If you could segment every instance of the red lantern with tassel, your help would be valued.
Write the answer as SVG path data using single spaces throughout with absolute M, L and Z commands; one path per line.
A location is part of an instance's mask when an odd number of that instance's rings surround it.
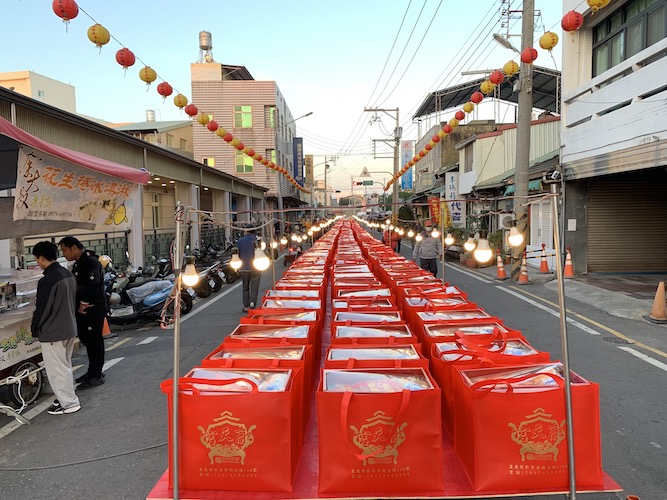
M 135 64 L 136 58 L 132 51 L 126 48 L 122 48 L 116 52 L 116 60 L 122 67 L 125 71 L 129 67 Z
M 173 93 L 173 89 L 170 84 L 166 82 L 161 82 L 157 87 L 157 92 L 165 99 Z
M 442 127 L 442 129 L 445 134 L 449 134 L 453 131 L 453 127 L 448 124 L 446 124 L 446 125 Z
M 470 99 L 474 104 L 478 104 L 484 99 L 484 95 L 480 92 L 478 90 L 471 95 Z
M 497 85 L 501 84 L 504 80 L 504 75 L 501 71 L 497 70 L 495 70 L 489 75 L 489 79 L 493 84 Z
M 437 134 L 434 134 L 431 139 L 434 143 L 438 143 L 441 139 Z
M 427 151 L 431 151 L 432 150 L 432 146 L 430 144 L 426 144 L 425 147 L 425 148 Z
M 187 115 L 191 117 L 196 116 L 199 112 L 197 107 L 193 104 L 189 104 L 185 106 L 184 110 Z
M 228 143 L 229 143 L 234 139 L 232 134 L 228 133 L 223 136 L 223 140 Z
M 522 61 L 523 62 L 527 64 L 531 64 L 537 59 L 538 55 L 538 53 L 536 49 L 532 47 L 528 47 L 522 51 L 520 57 Z
M 245 147 L 245 146 L 240 140 L 236 146 L 237 150 L 242 151 Z
M 561 24 L 563 30 L 572 34 L 580 28 L 583 24 L 583 15 L 573 10 L 566 13 L 562 19 Z
M 78 6 L 75 0 L 53 0 L 52 5 L 53 12 L 62 19 L 64 23 L 68 24 L 70 20 L 76 18 L 79 12 Z
M 214 120 L 210 120 L 206 125 L 207 129 L 212 132 L 214 132 L 218 129 L 218 125 L 216 121 Z
M 464 120 L 465 118 L 465 113 L 462 111 L 460 110 L 455 113 L 455 118 L 460 121 Z

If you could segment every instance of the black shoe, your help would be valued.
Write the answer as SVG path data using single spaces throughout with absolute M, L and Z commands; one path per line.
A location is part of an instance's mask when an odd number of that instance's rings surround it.
M 83 382 L 89 379 L 90 377 L 87 373 L 84 374 L 76 378 L 75 381 L 78 384 Z
M 98 386 L 104 384 L 105 381 L 103 376 L 99 377 L 92 377 L 85 381 L 79 384 L 76 388 L 76 389 L 81 390 L 83 390 Z

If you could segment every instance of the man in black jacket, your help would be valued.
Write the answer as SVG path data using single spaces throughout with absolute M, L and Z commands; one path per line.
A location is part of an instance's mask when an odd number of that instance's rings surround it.
M 31 324 L 32 335 L 39 339 L 47 375 L 51 387 L 57 399 L 48 410 L 49 414 L 57 415 L 77 412 L 80 408 L 79 400 L 75 393 L 71 360 L 77 331 L 75 315 L 76 301 L 76 282 L 71 273 L 57 262 L 57 247 L 53 242 L 41 241 L 34 246 L 32 253 L 36 258 L 37 263 L 43 270 L 43 276 L 38 282 L 36 298 L 36 305 Z
M 89 360 L 88 372 L 75 380 L 79 384 L 76 389 L 86 389 L 100 385 L 104 383 L 104 376 L 102 372 L 105 354 L 104 350 L 103 329 L 104 322 L 107 312 L 107 304 L 104 289 L 104 283 L 103 272 L 98 259 L 88 254 L 81 243 L 77 238 L 69 236 L 60 240 L 59 245 L 64 257 L 69 261 L 75 261 L 72 269 L 72 273 L 76 279 L 77 289 L 76 293 L 77 307 L 76 317 L 78 336 L 86 348 Z

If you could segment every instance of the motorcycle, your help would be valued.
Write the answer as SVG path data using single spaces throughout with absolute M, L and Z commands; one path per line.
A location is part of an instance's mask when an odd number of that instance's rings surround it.
M 465 253 L 465 249 L 458 245 L 450 245 L 445 247 L 445 259 L 448 263 L 453 261 L 456 262 L 460 261 L 460 257 Z
M 291 264 L 302 254 L 303 250 L 300 245 L 290 245 L 285 255 L 284 260 L 284 265 L 286 266 Z
M 126 278 L 121 278 L 113 288 L 109 298 L 110 310 L 108 318 L 109 323 L 121 325 L 142 320 L 153 321 L 160 318 L 165 303 L 169 298 L 173 288 L 173 282 L 166 280 L 150 281 L 136 287 L 126 288 L 130 281 Z M 193 304 L 192 298 L 187 294 L 181 293 L 180 298 L 180 311 L 181 315 L 187 314 L 192 310 Z M 173 313 L 174 303 L 168 305 L 168 312 Z

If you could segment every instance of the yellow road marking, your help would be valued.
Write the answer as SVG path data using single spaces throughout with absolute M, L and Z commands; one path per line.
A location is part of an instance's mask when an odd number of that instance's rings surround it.
M 633 339 L 609 327 L 587 317 L 566 308 L 566 312 L 601 329 L 606 331 L 617 337 L 625 340 L 637 346 L 645 349 L 663 357 L 667 358 L 667 353 L 656 348 L 647 345 Z M 541 301 L 554 307 L 559 308 L 558 304 L 538 296 L 526 291 L 522 288 L 515 286 L 509 287 L 512 288 L 519 292 Z
M 111 346 L 106 348 L 105 351 L 110 351 L 122 345 L 131 340 L 131 337 L 128 337 L 118 342 Z

